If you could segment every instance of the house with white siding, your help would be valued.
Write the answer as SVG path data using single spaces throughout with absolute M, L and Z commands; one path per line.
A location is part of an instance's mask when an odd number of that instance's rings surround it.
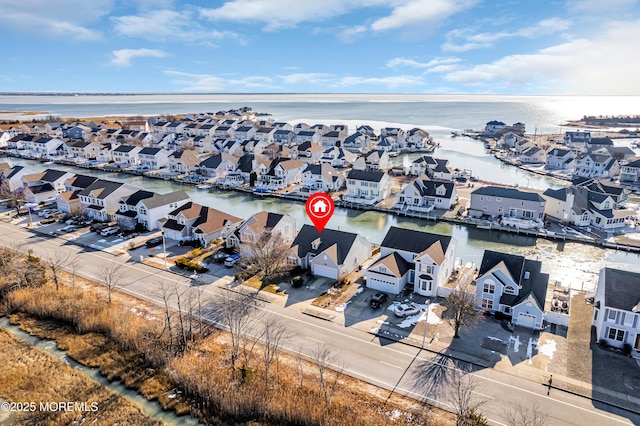
M 119 200 L 141 189 L 141 188 L 128 184 L 106 180 L 98 179 L 77 194 L 80 200 L 80 208 L 82 212 L 90 218 L 99 221 L 106 222 L 114 220 L 114 216 L 119 208 Z
M 636 184 L 640 182 L 640 159 L 638 159 L 625 164 L 621 167 L 620 176 L 620 182 L 625 183 Z
M 302 184 L 299 192 L 311 193 L 320 191 L 327 192 L 338 191 L 345 185 L 345 177 L 344 173 L 336 169 L 329 164 L 323 163 L 325 164 L 308 164 L 302 174 Z
M 192 202 L 190 201 L 168 213 L 166 222 L 162 225 L 162 229 L 166 238 L 178 241 L 193 240 L 198 239 L 203 246 L 207 245 L 212 241 L 216 239 L 224 239 L 233 232 L 242 221 L 242 219 L 218 210 Z
M 150 170 L 157 170 L 169 167 L 169 158 L 171 151 L 160 148 L 145 147 L 139 151 L 138 155 L 140 167 L 145 167 Z
M 421 295 L 435 297 L 438 293 L 438 289 L 446 283 L 454 269 L 456 240 L 450 236 L 441 235 L 391 226 L 387 232 L 380 246 L 380 257 L 363 272 L 367 287 L 393 294 L 400 294 L 407 284 L 411 286 L 414 292 Z
M 112 151 L 113 161 L 118 164 L 125 166 L 125 167 L 139 164 L 139 158 L 138 154 L 143 149 L 137 146 L 127 145 L 123 145 L 116 146 Z
M 559 170 L 567 172 L 572 174 L 575 164 L 576 155 L 573 150 L 568 149 L 564 148 L 551 148 L 547 153 L 545 163 L 545 168 L 551 170 Z
M 347 193 L 343 196 L 343 200 L 348 202 L 371 205 L 376 204 L 389 196 L 391 192 L 390 176 L 387 173 L 379 171 L 365 171 L 351 170 L 347 176 Z
M 574 177 L 583 177 L 587 178 L 602 177 L 617 177 L 620 172 L 620 165 L 618 161 L 608 154 L 587 154 L 589 153 L 581 155 L 577 158 L 574 173 Z
M 226 242 L 227 247 L 237 247 L 243 244 L 249 244 L 258 242 L 265 232 L 269 232 L 273 235 L 277 233 L 285 244 L 290 245 L 294 240 L 296 236 L 296 220 L 290 215 L 271 212 L 263 211 L 253 215 L 242 222 L 234 232 L 227 237 Z
M 163 220 L 167 217 L 168 213 L 189 202 L 190 198 L 184 190 L 180 190 L 165 194 L 159 194 L 154 192 L 141 189 L 119 200 L 119 209 L 115 214 L 115 218 L 119 225 L 124 229 L 134 229 L 138 225 L 149 231 L 160 229 Z
M 494 217 L 502 217 L 503 219 L 515 219 L 539 222 L 543 220 L 546 201 L 538 192 L 524 191 L 513 188 L 494 186 L 487 186 L 474 190 L 471 194 L 471 198 L 468 216 L 475 217 L 489 216 Z
M 378 151 L 374 150 L 367 153 L 359 155 L 353 163 L 353 170 L 370 171 L 388 171 L 391 167 L 391 160 L 387 152 L 383 151 Z
M 457 191 L 455 183 L 448 181 L 443 181 L 417 178 L 412 182 L 406 184 L 398 194 L 398 200 L 394 207 L 402 211 L 411 211 L 427 213 L 435 209 L 451 209 L 457 200 Z

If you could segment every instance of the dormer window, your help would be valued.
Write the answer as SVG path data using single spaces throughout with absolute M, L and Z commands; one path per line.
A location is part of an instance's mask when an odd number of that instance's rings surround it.
M 515 295 L 516 293 L 514 288 L 510 286 L 506 286 L 504 290 L 504 294 L 511 295 Z
M 312 242 L 311 245 L 311 246 L 313 250 L 317 250 L 321 243 L 321 242 L 320 238 L 318 238 Z

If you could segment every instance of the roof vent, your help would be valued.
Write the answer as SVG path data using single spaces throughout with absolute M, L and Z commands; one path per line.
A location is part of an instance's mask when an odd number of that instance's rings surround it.
M 525 271 L 524 276 L 524 278 L 525 280 L 530 278 L 530 273 L 529 271 Z

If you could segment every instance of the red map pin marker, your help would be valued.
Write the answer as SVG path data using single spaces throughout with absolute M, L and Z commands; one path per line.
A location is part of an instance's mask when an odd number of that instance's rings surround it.
M 333 214 L 335 209 L 335 206 L 332 198 L 328 194 L 321 192 L 312 194 L 307 200 L 306 205 L 306 211 L 309 217 L 318 231 L 318 232 L 322 232 L 322 231 Z

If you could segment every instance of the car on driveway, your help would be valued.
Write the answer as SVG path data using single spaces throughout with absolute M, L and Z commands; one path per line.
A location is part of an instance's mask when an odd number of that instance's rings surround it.
M 145 242 L 145 246 L 149 248 L 155 247 L 161 244 L 162 244 L 163 238 L 162 240 L 162 236 L 158 236 L 150 239 Z
M 212 259 L 214 261 L 217 263 L 224 263 L 224 262 L 228 256 L 229 258 L 229 253 L 227 253 L 223 250 L 220 250 L 213 254 Z
M 382 292 L 378 292 L 372 296 L 369 303 L 371 308 L 376 309 L 380 308 L 382 305 L 388 301 L 388 295 Z
M 231 267 L 235 265 L 240 259 L 240 255 L 238 254 L 232 254 L 226 258 L 224 262 L 224 266 L 229 267 Z
M 393 313 L 398 317 L 403 318 L 407 316 L 418 314 L 421 310 L 417 308 L 412 304 L 403 303 L 396 305 L 392 309 Z

